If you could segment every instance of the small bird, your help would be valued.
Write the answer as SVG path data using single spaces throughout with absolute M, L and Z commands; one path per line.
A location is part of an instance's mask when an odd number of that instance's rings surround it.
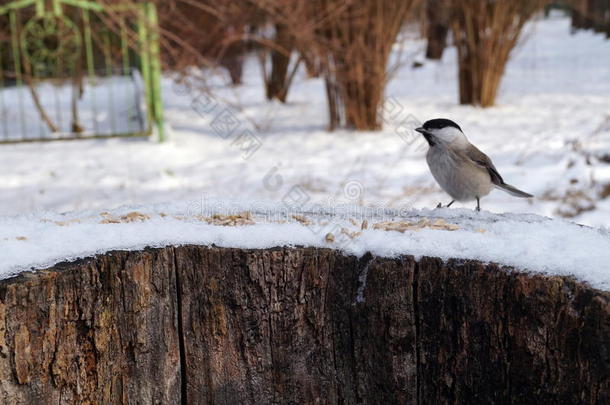
M 450 207 L 455 201 L 463 202 L 477 200 L 476 210 L 480 212 L 480 199 L 490 193 L 493 188 L 497 188 L 514 196 L 524 198 L 529 198 L 533 196 L 510 185 L 506 184 L 489 157 L 469 142 L 459 126 L 450 119 L 431 119 L 415 130 L 424 136 L 429 145 L 429 149 L 426 156 L 427 163 L 433 176 L 442 189 L 451 196 L 452 200 L 446 207 Z M 443 207 L 440 202 L 436 208 Z

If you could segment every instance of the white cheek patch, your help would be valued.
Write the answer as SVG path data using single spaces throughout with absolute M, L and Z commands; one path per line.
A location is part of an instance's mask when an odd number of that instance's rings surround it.
M 465 137 L 461 131 L 456 128 L 452 127 L 447 127 L 440 129 L 435 129 L 430 131 L 434 136 L 442 141 L 447 142 L 452 142 L 459 138 Z

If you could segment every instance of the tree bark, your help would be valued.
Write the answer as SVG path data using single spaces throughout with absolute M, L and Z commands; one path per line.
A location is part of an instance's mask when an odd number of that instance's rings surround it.
M 476 261 L 400 258 L 354 257 L 324 248 L 285 248 L 250 250 L 195 246 L 187 246 L 131 252 L 113 252 L 0 281 L 0 403 L 82 404 L 294 404 L 597 403 L 610 401 L 610 293 L 595 290 L 569 278 L 534 275 Z
M 427 30 L 426 35 L 427 39 L 426 58 L 433 60 L 440 60 L 446 47 L 447 38 L 449 29 L 451 5 L 449 0 L 428 0 L 426 4 Z
M 278 24 L 275 25 L 276 32 L 275 37 L 275 42 L 279 49 L 271 49 L 271 71 L 270 76 L 266 81 L 266 96 L 268 100 L 276 99 L 281 102 L 285 103 L 292 78 L 290 77 L 289 70 L 291 55 L 294 48 L 294 42 L 290 28 L 283 24 Z
M 243 68 L 245 60 L 245 51 L 242 44 L 238 43 L 230 46 L 229 47 L 220 59 L 220 65 L 224 67 L 228 72 L 233 86 L 238 86 L 242 84 L 243 72 Z

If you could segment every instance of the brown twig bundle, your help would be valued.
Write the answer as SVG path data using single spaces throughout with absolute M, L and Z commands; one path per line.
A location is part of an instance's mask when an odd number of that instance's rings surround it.
M 379 111 L 382 105 L 384 89 L 387 81 L 387 67 L 390 54 L 398 35 L 406 20 L 421 3 L 421 0 L 311 0 L 310 5 L 312 14 L 318 13 L 323 10 L 323 14 L 333 16 L 319 21 L 314 42 L 323 63 L 326 78 L 331 130 L 340 126 L 360 130 L 378 130 L 381 126 Z
M 494 104 L 499 85 L 511 52 L 517 43 L 525 23 L 537 12 L 543 8 L 548 0 L 513 0 L 507 1 L 485 0 L 452 0 L 452 9 L 451 26 L 458 53 L 459 75 L 459 95 L 461 104 L 470 104 L 488 107 Z

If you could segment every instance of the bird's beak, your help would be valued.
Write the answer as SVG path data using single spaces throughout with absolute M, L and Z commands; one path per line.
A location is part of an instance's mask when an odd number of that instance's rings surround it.
M 414 130 L 422 134 L 428 143 L 431 147 L 435 145 L 437 142 L 434 136 L 427 130 L 422 127 L 419 127 Z
M 414 130 L 422 134 L 426 134 L 427 132 L 423 127 L 419 127 Z

